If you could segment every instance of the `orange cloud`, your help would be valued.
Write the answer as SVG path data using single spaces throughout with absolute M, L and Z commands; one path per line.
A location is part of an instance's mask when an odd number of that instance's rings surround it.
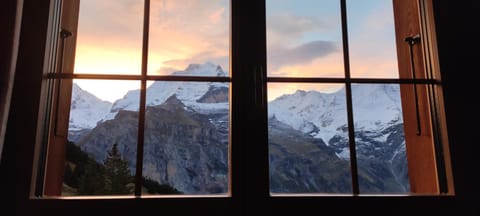
M 217 59 L 228 58 L 229 54 L 229 1 L 207 0 L 151 0 L 149 61 L 148 72 L 157 74 L 168 69 L 183 69 L 190 63 L 203 63 L 209 59 Z M 133 0 L 116 0 L 112 1 L 82 0 L 81 3 L 78 34 L 75 72 L 80 73 L 133 73 L 138 73 L 140 67 L 143 32 L 143 1 Z M 213 62 L 221 65 L 228 69 L 228 62 Z M 211 56 L 204 56 L 207 52 Z M 186 60 L 193 61 L 186 64 Z
M 150 55 L 149 62 L 159 67 L 149 67 L 149 73 L 160 74 L 167 73 L 173 69 L 181 70 L 187 67 L 191 63 L 203 63 L 206 61 L 214 61 L 217 59 L 228 58 L 229 54 L 229 15 L 228 0 L 219 1 L 217 0 L 187 0 L 183 1 L 167 0 L 152 2 L 150 29 Z M 228 68 L 228 62 L 222 61 L 212 62 L 218 64 L 225 68 Z
M 221 22 L 225 15 L 225 8 L 220 8 L 220 9 L 214 12 L 209 16 L 209 20 L 214 24 Z
M 340 52 L 336 52 L 327 56 L 315 59 L 310 63 L 286 65 L 277 69 L 268 67 L 268 75 L 274 77 L 276 76 L 281 77 L 344 77 L 343 54 Z

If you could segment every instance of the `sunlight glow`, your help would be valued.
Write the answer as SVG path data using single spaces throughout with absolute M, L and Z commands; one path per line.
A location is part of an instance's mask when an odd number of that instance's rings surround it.
M 80 86 L 80 88 L 88 92 L 93 94 L 100 99 L 106 101 L 113 103 L 117 100 L 122 98 L 126 95 L 128 91 L 140 89 L 140 81 L 109 80 L 87 80 L 77 79 L 73 82 Z
M 141 55 L 135 50 L 120 50 L 106 49 L 92 45 L 78 45 L 77 50 L 76 59 L 74 73 L 95 74 L 140 74 L 141 68 Z
M 330 77 L 340 78 L 345 76 L 343 63 L 342 59 L 343 57 L 342 53 L 334 53 L 322 58 L 314 59 L 311 63 L 307 64 L 287 65 L 283 66 L 276 70 L 270 70 L 268 76 L 275 77 L 287 77 L 285 76 L 294 77 Z

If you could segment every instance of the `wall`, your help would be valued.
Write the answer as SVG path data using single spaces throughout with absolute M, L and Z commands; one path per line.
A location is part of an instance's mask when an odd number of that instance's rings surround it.
M 477 137 L 480 120 L 477 113 L 478 109 L 474 104 L 479 92 L 473 76 L 477 76 L 478 48 L 477 25 L 472 22 L 478 19 L 478 8 L 473 1 L 439 0 L 435 2 L 439 51 L 444 87 L 447 119 L 451 149 L 456 192 L 456 197 L 393 197 L 389 198 L 373 197 L 335 197 L 313 198 L 285 198 L 273 199 L 264 207 L 255 211 L 267 210 L 271 215 L 299 214 L 311 211 L 319 212 L 330 211 L 341 212 L 354 210 L 360 213 L 378 214 L 383 215 L 387 212 L 392 215 L 418 215 L 414 213 L 425 213 L 437 215 L 480 215 L 478 203 L 480 191 L 477 185 L 480 181 L 478 175 L 480 160 L 478 153 L 480 144 Z M 234 215 L 246 206 L 233 206 L 220 200 L 215 201 L 215 211 L 206 207 L 210 200 L 198 199 L 187 201 L 197 208 L 186 209 L 180 200 L 101 200 L 93 201 L 51 200 L 29 200 L 32 169 L 34 144 L 37 138 L 37 123 L 39 116 L 36 109 L 39 105 L 43 72 L 43 59 L 46 37 L 46 22 L 48 15 L 49 1 L 25 1 L 17 68 L 15 78 L 5 144 L 0 171 L 0 181 L 2 198 L 1 211 L 12 210 L 14 215 L 23 215 L 34 212 L 40 215 L 47 213 L 51 215 L 93 215 L 103 210 L 115 215 L 133 210 L 139 213 L 161 212 L 174 210 L 183 213 L 207 213 L 211 215 L 220 215 L 226 211 Z M 467 48 L 475 54 L 466 52 Z
M 21 14 L 23 6 L 23 0 L 5 0 L 0 8 L 0 26 L 2 26 L 2 34 L 0 34 L 0 160 L 1 158 L 4 141 L 4 137 L 6 129 L 12 89 L 13 85 L 13 81 L 17 57 L 19 38 L 20 30 Z

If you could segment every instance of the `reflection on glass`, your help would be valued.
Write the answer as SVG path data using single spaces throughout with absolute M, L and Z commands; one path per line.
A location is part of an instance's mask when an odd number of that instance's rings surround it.
M 149 56 L 148 75 L 176 75 L 181 76 L 185 74 L 174 73 L 175 72 L 184 69 L 191 64 L 199 64 L 210 63 L 221 66 L 224 70 L 228 70 L 229 66 L 229 51 L 230 7 L 230 0 L 152 0 L 151 5 L 149 43 Z M 192 76 L 212 76 L 201 72 Z
M 229 83 L 207 82 L 173 82 L 157 81 L 150 84 L 147 90 L 147 105 L 146 112 L 143 171 L 144 188 L 143 193 L 154 195 L 176 194 L 197 195 L 226 195 L 229 191 Z
M 100 99 L 92 86 L 111 86 L 111 90 L 115 89 L 115 82 L 121 85 L 126 83 L 135 84 L 139 87 L 140 83 L 136 81 L 112 81 L 86 80 L 79 83 L 76 79 L 73 85 L 70 112 L 66 158 L 66 162 L 62 192 L 62 196 L 93 195 L 121 195 L 134 194 L 134 177 L 136 160 L 138 117 L 138 94 L 133 91 L 126 94 L 124 98 L 118 100 L 114 103 Z
M 358 84 L 352 86 L 353 111 L 355 126 L 355 136 L 360 189 L 360 193 L 406 193 L 410 192 L 406 152 L 402 113 L 402 108 L 399 84 Z
M 392 0 L 364 0 L 360 1 L 354 0 L 347 0 L 348 27 L 349 35 L 349 48 L 351 72 L 351 77 L 362 78 L 399 78 L 398 69 L 396 47 L 395 27 L 394 22 Z
M 344 77 L 341 26 L 340 1 L 336 0 L 310 1 L 312 0 L 266 0 L 267 38 L 267 50 L 268 76 L 275 77 Z
M 268 114 L 269 118 L 268 123 L 270 183 L 270 190 L 272 194 L 301 193 L 352 193 L 350 166 L 345 93 L 344 85 L 332 84 L 316 84 L 278 83 L 268 85 L 268 92 L 279 91 L 278 96 L 269 95 Z M 285 89 L 291 89 L 290 85 L 296 88 L 295 92 L 286 92 Z
M 141 68 L 141 64 L 143 17 L 143 1 L 133 0 L 81 0 L 78 28 L 74 73 L 105 74 L 140 74 Z

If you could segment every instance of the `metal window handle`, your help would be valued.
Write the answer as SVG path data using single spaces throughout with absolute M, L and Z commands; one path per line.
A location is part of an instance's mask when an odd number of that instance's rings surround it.
M 65 40 L 70 37 L 73 36 L 73 33 L 67 30 L 62 28 L 60 32 L 61 43 L 60 48 L 61 48 L 60 53 L 60 63 L 59 67 L 60 69 L 59 73 L 62 74 L 63 72 L 64 57 L 65 53 L 65 49 L 66 43 L 65 45 Z
M 64 60 L 65 53 L 66 39 L 74 35 L 73 34 L 73 33 L 67 30 L 62 28 L 60 32 L 60 38 L 61 42 L 60 47 L 60 55 L 58 68 L 59 68 L 57 72 L 59 74 L 63 74 L 64 66 Z M 64 134 L 60 131 L 59 130 L 59 125 L 58 127 L 59 121 L 58 123 L 59 119 L 60 100 L 60 96 L 62 81 L 61 79 L 58 79 L 58 82 L 56 90 L 57 98 L 56 105 L 56 109 L 54 127 L 55 135 L 58 136 L 64 136 Z
M 415 68 L 414 53 L 413 46 L 417 44 L 421 41 L 421 37 L 418 33 L 417 35 L 411 36 L 405 38 L 405 42 L 407 42 L 409 46 L 410 55 L 410 59 L 412 76 L 414 83 L 413 82 L 414 96 L 415 104 L 416 120 L 417 128 L 416 135 L 419 136 L 422 134 L 421 127 L 421 123 L 419 109 L 419 104 L 417 91 L 416 80 L 416 73 Z

